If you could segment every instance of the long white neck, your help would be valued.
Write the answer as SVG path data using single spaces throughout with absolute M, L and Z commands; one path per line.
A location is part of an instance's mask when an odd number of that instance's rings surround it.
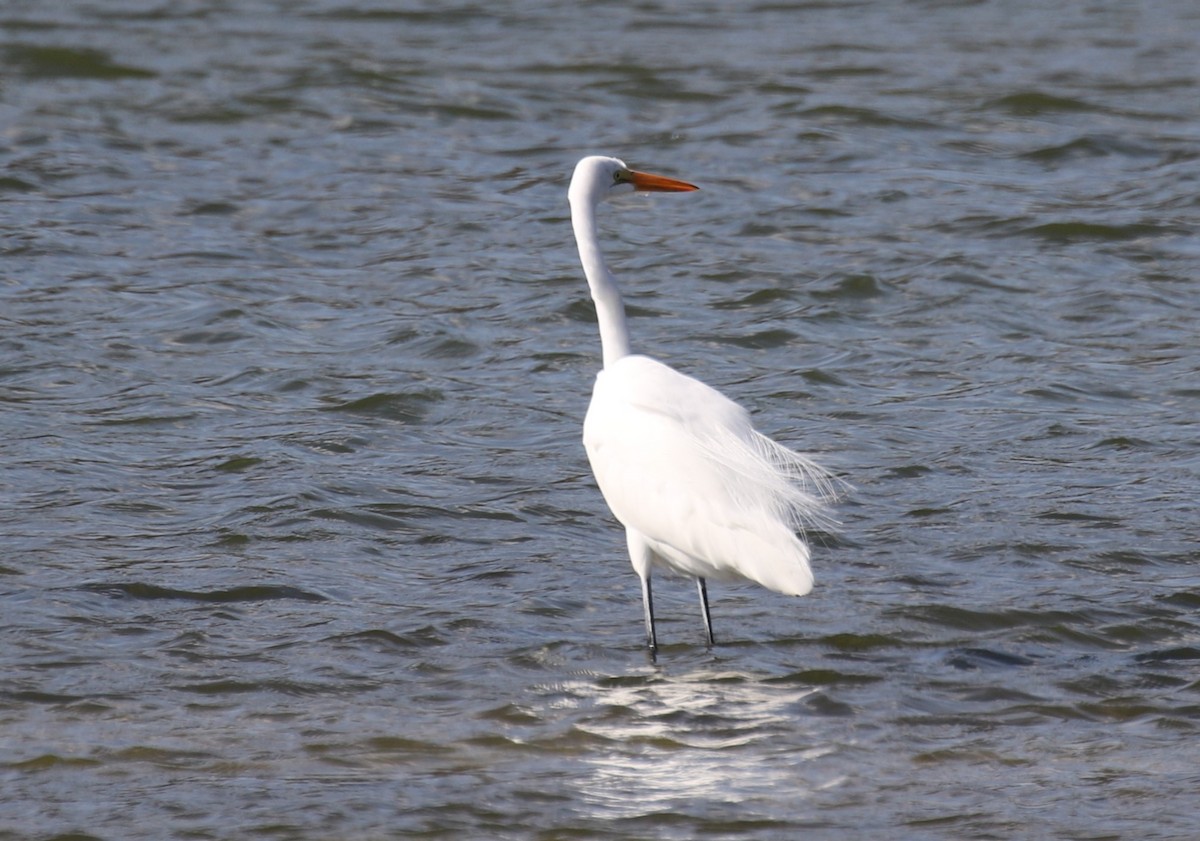
M 630 342 L 624 307 L 616 281 L 604 261 L 599 249 L 594 205 L 587 201 L 571 201 L 573 227 L 582 264 L 597 314 L 605 369 L 631 352 Z

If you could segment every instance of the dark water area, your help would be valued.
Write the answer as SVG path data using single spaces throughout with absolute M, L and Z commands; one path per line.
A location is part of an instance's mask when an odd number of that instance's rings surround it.
M 849 2 L 508 4 L 11 0 L 0 16 L 0 839 L 498 839 L 1195 838 L 1200 728 L 1200 353 L 1197 349 L 1200 192 L 1200 8 L 1193 3 Z M 605 250 L 627 297 L 635 346 L 711 383 L 753 410 L 761 430 L 815 456 L 854 486 L 838 509 L 842 531 L 817 538 L 814 593 L 798 600 L 737 583 L 710 587 L 717 646 L 707 649 L 691 585 L 664 578 L 657 587 L 661 655 L 651 663 L 643 647 L 638 582 L 586 463 L 579 431 L 601 354 L 564 195 L 575 160 L 598 152 L 701 185 L 699 194 L 629 199 L 603 208 Z

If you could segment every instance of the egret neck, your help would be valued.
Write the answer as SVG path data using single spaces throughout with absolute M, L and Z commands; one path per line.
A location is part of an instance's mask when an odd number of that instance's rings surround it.
M 625 312 L 617 283 L 605 263 L 599 248 L 595 206 L 592 201 L 572 195 L 570 201 L 573 228 L 582 264 L 596 310 L 603 354 L 603 364 L 606 369 L 623 357 L 630 355 L 631 347 Z

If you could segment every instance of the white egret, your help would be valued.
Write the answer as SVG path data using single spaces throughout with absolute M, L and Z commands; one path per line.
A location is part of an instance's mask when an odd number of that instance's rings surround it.
M 812 590 L 808 545 L 796 534 L 807 526 L 828 524 L 834 479 L 808 458 L 782 446 L 754 430 L 748 411 L 706 384 L 653 359 L 632 353 L 622 298 L 598 247 L 596 209 L 606 198 L 636 191 L 683 192 L 699 189 L 687 182 L 630 170 L 620 159 L 588 156 L 577 163 L 568 193 L 575 239 L 598 317 L 604 369 L 598 374 L 583 429 L 583 441 L 600 490 L 616 518 L 624 525 L 632 566 L 641 579 L 647 642 L 651 654 L 657 650 L 650 576 L 656 568 L 696 578 L 708 642 L 713 640 L 705 579 L 745 578 L 781 593 L 800 596 Z

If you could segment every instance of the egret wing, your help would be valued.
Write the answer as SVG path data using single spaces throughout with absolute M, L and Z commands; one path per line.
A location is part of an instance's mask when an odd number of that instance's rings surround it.
M 616 518 L 645 537 L 667 565 L 683 573 L 705 577 L 744 576 L 781 592 L 806 593 L 811 587 L 807 548 L 793 533 L 800 515 L 823 511 L 822 497 L 803 484 L 810 462 L 756 433 L 746 411 L 707 385 L 648 358 L 629 355 L 599 374 L 584 428 L 584 442 L 600 488 Z

